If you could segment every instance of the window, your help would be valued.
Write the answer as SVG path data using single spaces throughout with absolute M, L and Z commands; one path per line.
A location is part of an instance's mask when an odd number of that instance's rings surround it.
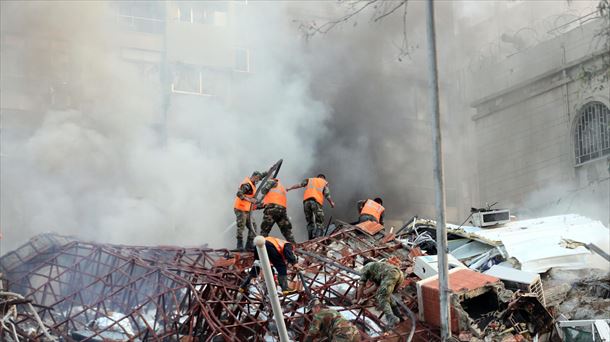
M 236 71 L 245 72 L 249 72 L 250 70 L 249 50 L 241 48 L 236 48 L 235 51 L 235 69 Z
M 176 93 L 180 93 L 210 96 L 217 96 L 222 97 L 226 95 L 226 90 L 228 86 L 227 82 L 229 78 L 226 72 L 209 68 L 208 68 L 180 63 L 174 66 L 174 74 L 172 86 L 172 91 Z
M 574 140 L 576 163 L 578 165 L 588 161 L 605 156 L 610 154 L 610 112 L 607 106 L 600 102 L 591 102 L 583 106 L 575 120 L 574 131 Z
M 194 66 L 185 64 L 177 64 L 174 69 L 174 80 L 172 84 L 172 91 L 177 92 L 181 92 L 197 94 L 203 94 L 202 83 L 202 77 L 200 69 Z
M 158 34 L 162 33 L 164 29 L 164 25 L 165 11 L 162 3 L 158 2 L 126 1 L 117 2 L 118 10 L 118 21 L 122 28 L 126 30 Z
M 215 2 L 212 1 L 208 2 L 184 2 L 178 3 L 180 21 L 191 23 L 208 24 L 219 26 L 226 26 L 227 18 L 228 4 L 221 2 Z

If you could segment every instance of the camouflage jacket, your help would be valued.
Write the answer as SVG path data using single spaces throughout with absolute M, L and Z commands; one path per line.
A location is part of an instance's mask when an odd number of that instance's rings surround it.
M 304 341 L 309 342 L 319 339 L 324 338 L 324 341 L 333 341 L 334 337 L 343 336 L 350 336 L 358 333 L 357 329 L 351 322 L 347 320 L 338 312 L 330 309 L 323 309 L 316 314 L 314 316 L 306 337 Z
M 251 186 L 249 184 L 245 183 L 244 182 L 239 188 L 237 193 L 236 194 L 237 197 L 243 200 L 244 199 L 244 195 L 253 195 L 253 190 Z M 264 178 L 267 174 L 267 172 L 262 172 L 262 176 L 260 177 Z
M 364 285 L 369 280 L 373 282 L 377 285 L 380 285 L 384 278 L 388 276 L 397 277 L 397 281 L 401 282 L 405 278 L 401 270 L 397 267 L 393 265 L 383 262 L 370 262 L 361 269 L 360 285 Z

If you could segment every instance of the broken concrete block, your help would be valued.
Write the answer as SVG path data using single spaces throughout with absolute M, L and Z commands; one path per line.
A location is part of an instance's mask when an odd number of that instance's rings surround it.
M 483 273 L 499 278 L 502 280 L 507 288 L 513 290 L 521 290 L 527 293 L 532 293 L 536 294 L 541 303 L 546 306 L 546 303 L 540 275 L 536 273 L 528 272 L 498 265 L 494 265 L 488 270 Z
M 500 279 L 465 268 L 456 268 L 449 271 L 449 278 L 451 310 L 451 327 L 453 332 L 457 334 L 461 331 L 470 331 L 477 337 L 482 336 L 482 332 L 489 321 L 484 318 L 490 314 L 501 310 L 500 304 L 504 301 L 502 294 L 505 290 L 503 284 Z M 440 298 L 438 276 L 434 276 L 417 282 L 417 287 L 419 319 L 435 326 L 440 326 Z
M 434 276 L 438 274 L 438 259 L 436 255 L 426 255 L 424 256 L 419 256 L 415 257 L 415 265 L 413 271 L 419 278 L 424 279 Z M 448 265 L 449 269 L 458 268 L 468 268 L 463 264 L 456 258 L 450 254 L 448 254 Z

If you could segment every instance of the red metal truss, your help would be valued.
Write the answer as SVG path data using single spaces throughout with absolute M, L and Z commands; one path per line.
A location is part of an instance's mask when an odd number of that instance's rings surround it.
M 236 253 L 225 249 L 127 246 L 85 242 L 62 236 L 47 234 L 35 237 L 21 248 L 0 257 L 0 272 L 9 290 L 22 295 L 35 306 L 45 328 L 51 335 L 67 341 L 83 340 L 92 341 L 116 340 L 171 341 L 183 340 L 216 341 L 278 340 L 275 325 L 262 281 L 254 280 L 247 294 L 238 293 L 238 288 L 252 262 L 252 253 Z M 324 303 L 353 317 L 365 341 L 392 340 L 406 340 L 413 324 L 408 319 L 396 329 L 385 333 L 385 320 L 371 302 L 361 306 L 351 302 L 359 276 L 348 270 L 358 269 L 366 258 L 398 258 L 401 268 L 408 273 L 411 265 L 407 252 L 396 241 L 382 242 L 383 232 L 370 237 L 356 227 L 346 224 L 329 235 L 296 246 L 304 267 L 303 278 L 289 274 L 298 287 L 303 288 L 302 278 L 308 290 L 281 297 L 285 320 L 292 340 L 302 340 L 311 322 L 311 314 L 304 309 L 311 296 L 323 299 Z M 46 340 L 35 316 L 22 305 L 16 304 L 17 310 L 10 322 L 15 328 L 13 332 L 8 325 L 0 325 L 0 340 L 15 340 L 15 332 L 19 339 Z M 414 341 L 434 341 L 439 339 L 436 332 L 417 322 Z M 406 307 L 416 311 L 417 301 L 412 292 L 405 291 L 399 295 Z M 14 298 L 0 292 L 0 314 L 6 318 L 4 311 Z

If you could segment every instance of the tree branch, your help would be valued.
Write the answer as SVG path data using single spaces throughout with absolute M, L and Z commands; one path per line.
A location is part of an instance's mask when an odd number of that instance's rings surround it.
M 374 19 L 373 21 L 376 22 L 390 15 L 404 5 L 406 9 L 406 4 L 407 0 L 401 0 L 398 5 L 391 9 L 390 11 L 386 12 L 375 18 Z

